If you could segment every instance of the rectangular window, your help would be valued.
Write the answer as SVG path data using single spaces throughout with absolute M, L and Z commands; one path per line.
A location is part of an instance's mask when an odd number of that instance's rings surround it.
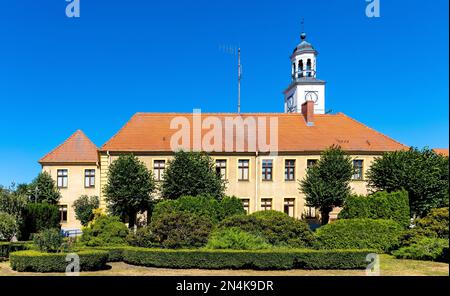
M 164 172 L 165 168 L 165 160 L 154 160 L 154 165 L 153 169 L 154 175 L 156 181 L 162 181 L 163 179 Z
M 59 206 L 60 218 L 60 222 L 62 223 L 66 223 L 67 221 L 67 214 L 68 206 L 66 205 L 61 205 Z
M 272 210 L 272 199 L 270 198 L 265 198 L 261 199 L 261 210 L 264 211 L 268 210 Z
M 243 207 L 247 214 L 248 214 L 250 209 L 249 204 L 250 206 L 250 200 L 248 199 L 241 199 Z
M 86 169 L 85 172 L 85 187 L 88 188 L 94 188 L 95 186 L 95 169 Z
M 295 199 L 291 198 L 288 198 L 284 200 L 284 212 L 291 217 L 294 217 L 295 213 Z
M 248 181 L 249 179 L 249 160 L 238 160 L 238 180 L 241 181 Z
M 285 160 L 285 181 L 294 181 L 295 179 L 295 160 Z
M 68 170 L 66 169 L 61 169 L 57 170 L 57 184 L 58 188 L 67 188 L 68 186 Z
M 318 161 L 317 159 L 308 159 L 307 162 L 307 168 L 310 168 L 316 165 Z
M 224 181 L 226 178 L 226 171 L 227 161 L 225 160 L 216 160 L 216 174 L 222 178 Z
M 262 163 L 262 180 L 265 181 L 272 181 L 273 175 L 273 160 L 263 160 Z
M 354 160 L 353 163 L 354 173 L 352 179 L 355 180 L 363 180 L 363 160 Z
M 316 211 L 315 207 L 307 206 L 305 206 L 305 217 L 308 218 L 315 218 L 316 216 Z

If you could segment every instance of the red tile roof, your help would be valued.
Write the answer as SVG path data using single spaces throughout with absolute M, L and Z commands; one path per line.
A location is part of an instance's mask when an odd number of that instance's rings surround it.
M 96 163 L 98 160 L 98 148 L 80 129 L 73 134 L 64 142 L 56 148 L 46 155 L 39 160 L 39 163 L 43 164 L 52 163 Z
M 250 114 L 202 113 L 202 120 L 207 116 L 216 116 L 222 123 L 223 133 L 223 144 L 226 140 L 224 124 L 225 117 L 235 117 L 240 116 L 244 119 L 251 117 L 257 118 L 267 117 L 267 126 L 269 126 L 269 118 L 275 116 L 278 120 L 278 152 L 311 152 L 321 151 L 333 145 L 340 145 L 345 151 L 366 152 L 378 152 L 408 149 L 408 147 L 364 125 L 341 113 L 322 115 L 314 114 L 314 126 L 307 126 L 303 116 L 299 114 L 267 113 L 256 113 Z M 171 120 L 180 116 L 187 118 L 192 128 L 193 114 L 167 113 L 136 113 L 121 130 L 101 147 L 100 151 L 161 152 L 171 152 L 170 142 L 171 136 L 179 129 L 170 129 Z M 203 129 L 202 136 L 207 133 L 208 129 Z M 193 141 L 191 133 L 191 147 Z
M 438 154 L 440 154 L 444 156 L 449 156 L 449 149 L 447 148 L 434 148 L 433 151 L 434 151 Z

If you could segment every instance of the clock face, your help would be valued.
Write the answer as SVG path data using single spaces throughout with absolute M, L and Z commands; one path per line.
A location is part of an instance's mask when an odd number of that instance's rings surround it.
M 293 95 L 292 94 L 289 98 L 288 96 L 287 103 L 287 112 L 291 113 L 295 112 L 295 108 Z
M 305 95 L 305 101 L 313 101 L 315 103 L 319 102 L 318 101 L 318 93 L 315 91 L 307 91 Z

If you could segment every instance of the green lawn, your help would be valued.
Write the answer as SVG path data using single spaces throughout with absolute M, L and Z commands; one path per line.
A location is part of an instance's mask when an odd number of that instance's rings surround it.
M 333 276 L 365 276 L 365 271 L 358 270 L 312 270 L 266 271 L 242 270 L 208 270 L 186 269 L 185 270 L 141 267 L 129 265 L 121 262 L 119 263 L 108 263 L 110 269 L 102 271 L 81 273 L 81 275 L 92 276 L 159 276 L 163 275 L 170 276 L 240 276 Z M 425 261 L 407 260 L 400 260 L 388 255 L 381 255 L 380 260 L 380 270 L 381 276 L 449 276 L 449 265 L 445 263 L 441 263 Z M 9 262 L 0 262 L 0 276 L 35 275 L 65 275 L 63 274 L 18 273 L 10 269 Z

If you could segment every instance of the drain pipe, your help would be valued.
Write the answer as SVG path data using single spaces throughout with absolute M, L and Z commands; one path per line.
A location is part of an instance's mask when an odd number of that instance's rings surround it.
M 258 211 L 258 195 L 259 197 L 258 191 L 259 187 L 258 186 L 259 179 L 258 166 L 259 168 L 258 161 L 258 150 L 256 150 L 255 155 L 255 201 L 254 199 L 255 204 L 254 209 L 255 207 L 255 211 Z

